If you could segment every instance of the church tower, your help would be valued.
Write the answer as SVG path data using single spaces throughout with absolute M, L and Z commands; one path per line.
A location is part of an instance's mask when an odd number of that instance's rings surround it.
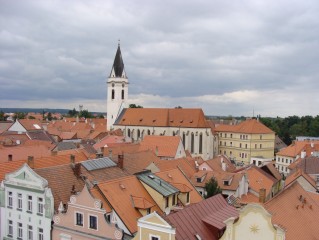
M 128 98 L 128 79 L 124 69 L 124 65 L 122 57 L 119 43 L 118 46 L 113 65 L 111 72 L 108 78 L 107 85 L 107 130 L 113 130 L 113 125 L 115 121 L 121 112 L 126 106 Z

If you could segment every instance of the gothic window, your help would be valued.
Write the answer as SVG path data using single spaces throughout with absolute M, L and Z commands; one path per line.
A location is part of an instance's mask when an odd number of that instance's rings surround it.
M 138 128 L 137 133 L 137 138 L 140 138 L 140 130 Z
M 131 137 L 131 132 L 129 128 L 127 133 L 128 135 L 128 137 Z
M 203 139 L 202 132 L 199 136 L 199 154 L 202 154 L 202 143 Z
M 182 138 L 184 149 L 185 147 L 185 143 L 186 139 L 185 132 L 183 132 L 183 140 Z
M 194 133 L 192 133 L 191 136 L 191 153 L 194 153 Z
M 116 90 L 112 89 L 112 100 L 114 100 L 115 96 L 115 91 Z
M 149 130 L 147 131 L 148 135 L 151 135 L 151 131 Z
M 121 99 L 124 100 L 124 90 L 122 90 L 121 95 Z

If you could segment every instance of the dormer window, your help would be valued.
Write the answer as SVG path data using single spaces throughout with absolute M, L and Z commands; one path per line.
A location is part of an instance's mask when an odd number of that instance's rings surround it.
M 224 185 L 229 186 L 230 185 L 230 181 L 228 180 L 224 180 L 223 183 Z
M 202 182 L 201 178 L 199 177 L 197 177 L 196 180 L 198 183 Z

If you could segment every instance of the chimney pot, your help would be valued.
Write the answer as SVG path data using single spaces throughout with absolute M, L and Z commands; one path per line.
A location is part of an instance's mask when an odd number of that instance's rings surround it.
M 266 199 L 266 189 L 265 188 L 261 188 L 259 191 L 259 202 L 264 203 Z
M 31 169 L 34 169 L 34 157 L 32 156 L 28 156 L 27 164 L 28 164 Z
M 75 155 L 71 154 L 70 157 L 70 161 L 73 165 L 75 162 Z
M 123 169 L 124 165 L 124 154 L 120 154 L 119 156 L 118 154 L 118 163 L 117 164 L 119 168 Z

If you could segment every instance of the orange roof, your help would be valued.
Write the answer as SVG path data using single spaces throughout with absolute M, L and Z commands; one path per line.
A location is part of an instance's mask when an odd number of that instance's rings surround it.
M 248 176 L 249 184 L 249 188 L 250 188 L 258 194 L 261 188 L 265 188 L 266 190 L 266 196 L 270 193 L 271 193 L 273 185 L 278 181 L 278 180 L 263 171 L 257 167 L 253 165 L 250 166 L 250 167 L 246 169 L 246 172 Z
M 147 201 L 149 206 L 152 205 L 151 212 L 156 211 L 162 214 L 162 212 L 150 195 L 145 189 L 142 184 L 137 178 L 136 176 L 130 176 L 103 182 L 99 183 L 98 186 L 112 207 L 124 223 L 128 229 L 133 235 L 137 230 L 137 220 L 143 216 L 136 207 L 134 207 L 131 196 L 143 198 Z
M 76 133 L 77 132 L 60 132 L 59 137 L 63 140 L 73 139 L 77 138 Z
M 109 147 L 107 146 L 111 143 L 115 144 L 114 143 L 118 144 L 121 143 L 126 143 L 125 141 L 125 137 L 123 136 L 109 135 L 105 137 L 95 144 L 92 146 L 97 150 L 98 150 L 102 147 Z
M 200 195 L 192 184 L 183 173 L 179 169 L 175 168 L 175 169 L 168 170 L 155 173 L 157 176 L 176 187 L 181 193 L 190 192 L 190 203 L 195 203 L 199 202 L 203 200 L 202 196 Z
M 245 194 L 241 196 L 240 201 L 241 204 L 255 203 L 259 203 L 259 197 L 258 197 L 253 194 L 249 192 L 245 195 Z
M 222 163 L 225 163 L 226 165 L 226 171 L 229 172 L 233 172 L 237 169 L 236 168 L 225 155 L 220 155 L 212 159 L 206 160 L 205 163 L 210 166 L 209 167 L 215 171 L 223 171 L 222 167 Z
M 153 204 L 155 203 L 150 202 L 146 199 L 143 197 L 141 197 L 131 196 L 133 204 L 134 207 L 140 209 L 148 209 L 156 205 Z
M 123 114 L 121 116 L 114 125 L 140 126 L 160 126 L 179 127 L 202 128 L 206 128 L 210 127 L 207 123 L 202 109 L 187 109 L 182 108 L 178 109 L 158 108 L 129 108 L 123 110 Z
M 257 120 L 255 119 L 249 119 L 247 120 L 242 122 L 237 125 L 220 125 L 216 127 L 215 126 L 215 131 L 218 132 L 231 132 L 238 133 L 257 134 L 261 134 L 274 133 L 273 131 Z
M 6 162 L 0 163 L 0 181 L 2 181 L 5 177 L 6 174 L 9 173 L 13 172 L 20 168 L 26 161 L 24 160 L 18 160 L 20 161 L 16 161 Z
M 146 135 L 142 141 L 140 143 L 140 150 L 150 150 L 154 151 L 157 156 L 162 157 L 168 157 L 173 158 L 176 156 L 179 144 L 181 143 L 181 140 L 179 136 L 156 136 Z
M 301 151 L 306 151 L 306 155 L 308 156 L 311 155 L 311 152 L 319 150 L 319 141 L 315 141 L 313 142 L 314 146 L 314 148 L 311 147 L 311 142 L 307 141 L 296 141 L 276 154 L 277 155 L 291 157 L 296 157 L 296 156 L 301 154 Z
M 158 161 L 154 164 L 162 171 L 166 171 L 167 170 L 179 168 L 186 176 L 190 179 L 192 175 L 196 172 L 195 167 L 195 163 L 193 166 L 192 164 L 195 160 L 191 157 L 186 157 L 188 158 L 183 158 L 168 160 L 169 161 L 164 160 Z
M 286 231 L 286 239 L 292 240 L 309 239 L 317 239 L 319 235 L 319 230 L 318 226 L 319 218 L 319 205 L 317 199 L 313 199 L 313 194 L 304 190 L 299 184 L 298 182 L 294 182 L 290 187 L 286 188 L 279 194 L 269 201 L 264 205 L 267 210 L 272 214 L 272 223 L 283 227 Z
M 296 169 L 298 170 L 293 173 L 292 173 L 288 176 L 287 177 L 285 181 L 285 185 L 287 186 L 294 182 L 300 177 L 302 177 L 307 181 L 315 188 L 317 188 L 315 180 L 312 178 L 301 169 Z
M 27 160 L 28 156 L 33 156 L 36 158 L 47 156 L 51 156 L 51 149 L 46 146 L 42 145 L 22 146 L 18 145 L 20 146 L 0 148 L 0 162 L 7 162 L 8 160 L 8 156 L 12 154 L 12 161 L 23 160 Z
M 37 130 L 42 129 L 42 124 L 40 120 L 36 119 L 20 119 L 18 120 L 25 129 L 29 131 L 30 130 Z

